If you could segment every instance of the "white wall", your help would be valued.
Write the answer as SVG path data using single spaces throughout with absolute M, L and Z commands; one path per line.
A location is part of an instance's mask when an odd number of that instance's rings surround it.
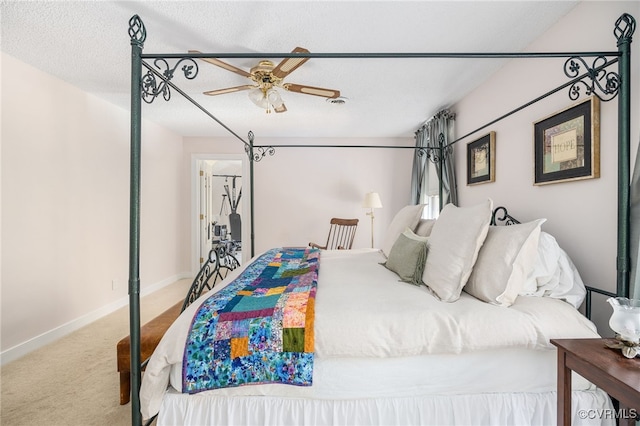
M 617 100 L 601 103 L 600 152 L 601 178 L 537 186 L 533 185 L 533 123 L 573 104 L 564 90 L 457 144 L 456 149 L 456 163 L 461 205 L 475 204 L 488 196 L 498 205 L 506 205 L 514 216 L 524 221 L 544 217 L 548 219 L 542 229 L 554 235 L 575 262 L 586 284 L 615 292 L 616 282 L 617 174 Z M 564 59 L 521 59 L 511 61 L 483 85 L 452 108 L 457 112 L 456 130 L 459 137 L 567 81 L 563 71 Z M 614 23 L 623 12 L 631 13 L 636 19 L 640 18 L 640 2 L 583 2 L 529 47 L 528 51 L 618 51 L 613 33 Z M 466 145 L 489 131 L 496 131 L 496 182 L 466 187 Z M 639 84 L 640 42 L 632 43 L 632 155 L 634 158 L 639 138 Z M 597 322 L 602 332 L 608 332 L 606 321 L 610 315 L 610 308 L 599 300 L 594 309 L 599 312 Z
M 275 246 L 290 245 L 306 245 L 311 241 L 319 243 L 326 242 L 329 220 L 333 217 L 358 218 L 360 221 L 353 248 L 370 247 L 371 220 L 362 206 L 365 192 L 379 192 L 383 205 L 383 209 L 376 209 L 374 225 L 376 241 L 380 243 L 384 231 L 397 211 L 410 202 L 410 185 L 413 150 L 330 148 L 279 148 L 273 157 L 268 157 L 255 165 L 256 235 L 256 248 L 258 252 Z M 306 139 L 297 143 L 322 144 L 340 144 L 413 145 L 413 139 L 379 139 L 375 141 L 354 139 L 347 141 Z M 284 139 L 281 144 L 296 143 Z
M 127 303 L 129 228 L 129 112 L 87 94 L 3 53 L 2 62 L 2 333 L 1 348 L 4 362 Z M 177 226 L 184 222 L 181 186 L 181 138 L 156 125 L 146 123 L 143 127 L 142 179 L 141 286 L 145 290 L 171 282 L 189 269 L 180 256 L 186 240 Z

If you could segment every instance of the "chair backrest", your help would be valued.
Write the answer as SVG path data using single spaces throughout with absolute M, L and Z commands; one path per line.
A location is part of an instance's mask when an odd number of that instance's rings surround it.
M 351 249 L 359 220 L 357 219 L 350 219 L 332 218 L 330 222 L 330 231 L 327 240 L 326 249 L 332 250 L 335 249 Z

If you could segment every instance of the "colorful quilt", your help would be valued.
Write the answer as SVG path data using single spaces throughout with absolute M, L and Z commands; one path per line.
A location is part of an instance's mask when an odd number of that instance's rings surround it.
M 229 285 L 206 300 L 198 310 L 192 321 L 185 348 L 183 363 L 183 393 L 195 393 L 206 390 L 250 384 L 280 383 L 310 387 L 312 383 L 314 352 L 314 312 L 320 251 L 312 248 L 278 248 L 267 251 L 253 262 Z

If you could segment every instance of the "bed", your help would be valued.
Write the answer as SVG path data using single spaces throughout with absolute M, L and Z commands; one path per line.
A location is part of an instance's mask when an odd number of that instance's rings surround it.
M 321 424 L 554 424 L 556 417 L 556 353 L 549 341 L 553 338 L 581 338 L 598 337 L 595 326 L 577 310 L 587 292 L 573 263 L 551 235 L 541 231 L 542 219 L 508 226 L 490 227 L 492 201 L 480 205 L 462 208 L 447 205 L 437 221 L 421 220 L 422 206 L 406 206 L 395 216 L 379 249 L 321 250 L 306 248 L 278 248 L 262 253 L 189 306 L 168 331 L 148 363 L 142 383 L 141 400 L 143 417 L 150 418 L 159 413 L 157 425 L 275 424 L 280 425 Z M 190 358 L 185 351 L 185 343 L 205 304 L 238 282 L 240 290 L 273 287 L 264 280 L 241 282 L 243 276 L 258 277 L 257 272 L 246 272 L 276 263 L 281 270 L 292 270 L 275 260 L 294 249 L 305 253 L 304 262 L 295 262 L 294 267 L 315 272 L 317 283 L 313 322 L 312 383 L 267 380 L 250 378 L 194 388 L 188 380 Z M 578 376 L 574 377 L 574 424 L 610 424 L 608 419 L 582 421 L 579 410 L 609 410 L 613 408 L 607 395 Z M 440 265 L 429 264 L 420 249 L 427 249 L 436 263 L 439 256 L 447 256 Z M 249 326 L 249 353 L 259 332 Z M 230 334 L 210 343 L 216 352 L 221 341 L 234 341 Z M 207 363 L 207 372 L 218 371 L 223 360 Z M 209 335 L 221 333 L 223 312 L 217 325 L 208 330 Z M 254 290 L 253 299 L 265 299 L 265 293 Z
M 577 310 L 587 293 L 601 290 L 585 288 L 571 261 L 552 236 L 540 230 L 545 219 L 503 227 L 490 226 L 492 201 L 464 209 L 447 204 L 436 222 L 420 222 L 418 211 L 422 206 L 408 206 L 396 214 L 379 249 L 311 252 L 309 248 L 278 248 L 259 254 L 189 306 L 167 332 L 148 363 L 142 384 L 139 357 L 139 240 L 141 100 L 167 95 L 169 87 L 196 103 L 170 81 L 179 64 L 194 58 L 217 57 L 213 54 L 177 55 L 144 55 L 141 50 L 147 33 L 138 15 L 131 18 L 132 74 L 130 295 L 132 386 L 132 424 L 157 415 L 157 425 L 200 424 L 547 424 L 556 423 L 556 353 L 548 340 L 555 338 L 598 337 L 595 326 Z M 201 309 L 232 297 L 232 291 L 249 291 L 238 282 L 259 271 L 267 256 L 288 256 L 306 256 L 299 264 L 316 276 L 304 308 L 305 334 L 293 336 L 295 360 L 306 359 L 290 371 L 306 373 L 278 383 L 272 375 L 253 382 L 229 373 L 230 384 L 192 386 L 197 375 L 185 347 L 197 347 L 193 331 L 203 326 L 194 320 L 208 315 L 210 325 L 216 327 L 221 314 Z M 585 83 L 589 95 L 602 90 L 619 101 L 618 271 L 616 296 L 629 296 L 629 246 L 630 44 L 635 25 L 634 17 L 624 14 L 615 24 L 618 52 L 489 54 L 485 57 L 566 57 L 568 62 L 579 57 L 603 57 L 584 75 L 568 75 L 570 82 L 504 115 L 501 119 L 563 88 Z M 584 416 L 585 410 L 612 410 L 609 396 L 578 376 L 573 376 L 573 420 L 579 424 L 613 424 L 612 416 Z M 250 159 L 250 176 L 253 184 L 252 162 L 273 154 L 273 147 L 254 146 L 252 132 L 244 146 Z M 167 58 L 178 60 L 173 68 L 161 74 L 142 59 Z M 600 71 L 617 62 L 620 71 L 600 87 Z M 411 57 L 469 58 L 469 54 L 415 54 Z M 227 350 L 241 356 L 255 353 L 244 343 Z M 355 54 L 351 57 L 394 58 L 404 54 Z M 192 78 L 193 67 L 182 66 L 186 78 Z M 254 214 L 253 188 L 251 184 L 251 222 Z M 255 57 L 259 54 L 237 54 L 224 57 Z M 448 147 L 441 147 L 437 157 L 442 159 Z

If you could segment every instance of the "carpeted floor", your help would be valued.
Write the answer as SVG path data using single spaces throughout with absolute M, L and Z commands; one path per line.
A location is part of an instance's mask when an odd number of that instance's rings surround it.
M 116 343 L 123 337 L 129 334 L 129 314 L 127 306 L 41 349 L 35 351 L 2 367 L 1 374 L 1 411 L 0 424 L 4 426 L 37 425 L 59 426 L 94 425 L 118 426 L 131 424 L 131 404 L 119 406 L 119 376 L 116 369 Z M 190 286 L 192 280 L 181 280 L 143 298 L 141 302 L 141 324 L 145 323 L 182 299 Z

